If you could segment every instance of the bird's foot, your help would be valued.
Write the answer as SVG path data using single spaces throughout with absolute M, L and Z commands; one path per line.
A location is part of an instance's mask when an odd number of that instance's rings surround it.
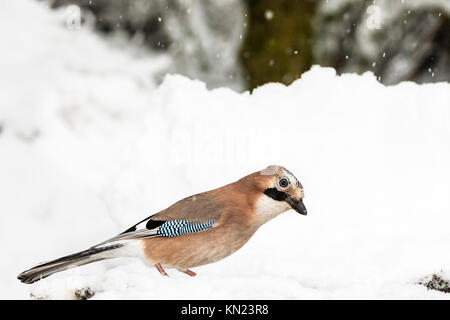
M 161 265 L 162 264 L 159 263 L 155 264 L 155 266 L 160 273 L 160 274 L 164 276 L 168 276 L 168 275 Z
M 184 270 L 179 270 L 179 271 L 188 275 L 192 277 L 196 276 L 196 273 L 188 269 Z

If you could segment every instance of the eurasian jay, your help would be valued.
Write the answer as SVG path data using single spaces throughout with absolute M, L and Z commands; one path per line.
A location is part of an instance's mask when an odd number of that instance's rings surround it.
M 303 187 L 291 172 L 280 166 L 270 166 L 260 171 L 250 174 L 235 182 L 214 190 L 190 196 L 177 202 L 168 208 L 146 218 L 120 234 L 89 249 L 38 265 L 20 274 L 17 279 L 25 283 L 32 283 L 55 273 L 71 268 L 106 259 L 120 257 L 139 257 L 151 265 L 156 267 L 162 275 L 167 276 L 164 268 L 174 268 L 191 276 L 197 275 L 190 268 L 215 262 L 229 256 L 243 246 L 263 224 L 280 214 L 292 208 L 300 214 L 306 215 L 307 211 L 302 200 L 304 196 Z

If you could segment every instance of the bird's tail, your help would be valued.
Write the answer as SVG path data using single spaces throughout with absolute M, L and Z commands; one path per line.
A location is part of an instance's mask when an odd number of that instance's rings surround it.
M 112 243 L 105 245 L 92 247 L 86 250 L 57 259 L 49 262 L 43 263 L 21 273 L 17 277 L 21 282 L 30 284 L 58 272 L 75 267 L 106 259 L 117 257 L 117 255 L 113 252 L 124 246 L 122 243 Z

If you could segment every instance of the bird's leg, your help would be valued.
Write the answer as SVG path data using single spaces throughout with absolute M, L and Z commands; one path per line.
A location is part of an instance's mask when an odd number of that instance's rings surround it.
M 179 271 L 188 275 L 192 277 L 196 276 L 196 273 L 188 269 L 184 270 L 179 270 Z
M 164 276 L 168 276 L 168 275 L 161 265 L 162 264 L 159 263 L 155 264 L 155 266 L 160 273 L 160 274 Z

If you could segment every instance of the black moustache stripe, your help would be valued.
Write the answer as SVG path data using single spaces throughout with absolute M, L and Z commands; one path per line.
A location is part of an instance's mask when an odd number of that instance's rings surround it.
M 280 201 L 285 201 L 288 196 L 286 193 L 279 191 L 275 188 L 269 188 L 264 191 L 264 194 L 275 200 Z

